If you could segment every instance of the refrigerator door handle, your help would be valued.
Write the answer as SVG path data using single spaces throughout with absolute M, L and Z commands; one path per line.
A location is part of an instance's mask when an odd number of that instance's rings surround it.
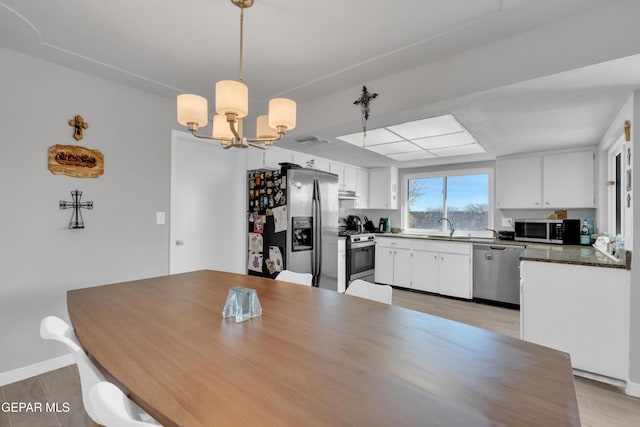
M 318 220 L 316 227 L 318 238 L 318 243 L 316 247 L 317 260 L 316 267 L 316 272 L 317 278 L 316 282 L 319 282 L 321 276 L 322 268 L 322 255 L 323 251 L 322 232 L 322 200 L 320 190 L 319 180 L 315 178 L 315 184 L 317 191 L 317 203 L 316 205 L 317 209 L 317 213 L 316 213 Z M 316 286 L 319 286 L 319 283 L 316 283 Z
M 317 181 L 318 180 L 314 179 L 313 184 L 312 207 L 312 221 L 313 225 L 312 234 L 312 242 L 313 242 L 311 258 L 311 273 L 313 277 L 312 282 L 313 287 L 316 285 L 317 277 L 316 268 L 317 270 L 317 247 L 318 243 L 317 236 L 317 222 L 318 218 L 317 211 L 318 211 L 317 206 L 318 202 L 317 197 Z

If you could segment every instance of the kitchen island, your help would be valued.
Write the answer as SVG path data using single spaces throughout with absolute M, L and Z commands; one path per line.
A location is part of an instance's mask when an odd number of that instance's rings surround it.
M 631 252 L 625 252 L 620 261 L 616 261 L 588 246 L 558 246 L 530 244 L 521 257 L 521 338 L 571 354 L 572 364 L 577 374 L 624 387 L 628 379 L 629 356 Z
M 399 425 L 462 426 L 512 425 L 525 426 L 580 426 L 569 355 L 489 331 L 422 313 L 321 289 L 263 278 L 216 271 L 201 271 L 69 291 L 67 297 L 69 315 L 81 344 L 97 363 L 129 391 L 131 398 L 165 426 L 256 425 L 310 425 L 379 426 Z M 221 316 L 229 289 L 234 286 L 256 289 L 263 309 L 263 315 L 242 323 Z

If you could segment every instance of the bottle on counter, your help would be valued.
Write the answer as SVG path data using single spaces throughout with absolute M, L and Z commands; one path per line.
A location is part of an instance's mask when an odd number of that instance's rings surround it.
M 583 245 L 590 245 L 591 243 L 591 235 L 589 231 L 589 227 L 586 220 L 585 220 L 582 227 L 580 234 L 580 244 Z

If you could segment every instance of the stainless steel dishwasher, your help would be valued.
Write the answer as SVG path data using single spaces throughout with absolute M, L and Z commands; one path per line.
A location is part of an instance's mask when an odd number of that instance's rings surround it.
M 473 244 L 473 297 L 478 299 L 520 305 L 520 262 L 519 258 L 525 246 L 509 245 L 479 244 Z

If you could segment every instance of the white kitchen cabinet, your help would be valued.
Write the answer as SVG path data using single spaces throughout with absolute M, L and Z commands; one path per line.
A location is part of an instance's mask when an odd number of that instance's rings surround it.
M 411 288 L 461 298 L 472 299 L 472 244 L 463 242 L 442 242 L 431 240 L 422 240 L 414 239 L 413 243 Z
M 472 298 L 472 244 L 463 242 L 443 242 L 435 240 L 422 239 L 378 237 L 377 241 L 375 277 L 376 282 L 468 299 Z
M 438 276 L 439 254 L 436 252 L 420 250 L 413 250 L 412 257 L 411 275 L 412 277 L 412 288 L 419 290 L 435 293 L 439 293 Z
M 629 343 L 629 324 L 630 270 L 528 261 L 521 261 L 521 336 L 525 340 L 570 353 L 572 368 L 625 381 L 628 377 Z
M 283 148 L 273 146 L 266 150 L 263 150 L 251 147 L 247 148 L 247 170 L 260 169 L 280 169 L 279 163 L 283 163 L 285 162 L 289 163 L 293 162 L 293 158 L 294 152 Z
M 314 165 L 315 169 L 322 170 L 320 171 L 330 172 L 330 164 L 329 160 L 323 158 L 315 157 L 314 158 Z
M 496 204 L 498 209 L 515 208 L 541 208 L 542 174 L 541 157 L 537 155 L 524 157 L 503 159 L 498 159 L 496 163 L 497 193 Z
M 368 204 L 370 209 L 398 209 L 398 170 L 394 167 L 386 167 L 384 168 L 374 168 L 369 170 L 369 191 Z
M 353 200 L 343 200 L 341 203 L 341 207 L 347 208 L 364 209 L 368 208 L 368 199 L 369 177 L 368 170 L 363 168 L 355 167 L 354 169 L 356 172 L 356 184 L 355 194 L 357 198 Z
M 529 209 L 542 208 L 547 209 L 570 208 L 595 208 L 595 151 L 590 149 L 570 152 L 536 154 L 520 157 L 498 159 L 496 163 L 497 194 L 496 205 L 498 209 Z
M 592 149 L 588 151 L 543 155 L 543 208 L 595 208 L 595 153 Z
M 344 293 L 346 289 L 346 239 L 342 237 L 338 239 L 338 260 L 337 267 L 338 271 L 337 280 L 337 292 Z
M 467 255 L 447 253 L 439 253 L 438 278 L 439 293 L 445 295 L 468 299 L 472 298 L 472 270 L 471 257 Z
M 344 190 L 344 166 L 342 163 L 330 162 L 329 167 L 329 171 L 334 174 L 338 175 L 338 189 L 340 190 Z
M 304 168 L 311 168 L 324 171 L 330 172 L 330 163 L 328 160 L 311 155 L 306 153 L 297 152 L 293 151 L 293 163 L 299 165 Z
M 363 168 L 357 168 L 356 173 L 356 195 L 358 198 L 356 202 L 354 207 L 362 209 L 365 209 L 369 207 L 368 200 L 369 176 L 368 170 Z
M 403 239 L 389 238 L 379 238 L 377 242 L 376 253 L 375 282 L 380 283 L 404 287 L 410 287 L 411 275 L 410 277 L 411 263 L 411 246 L 409 241 L 403 241 Z
M 330 172 L 338 175 L 338 184 L 339 190 L 346 191 L 356 191 L 357 173 L 356 167 L 348 165 L 341 163 L 334 162 L 330 162 Z
M 344 172 L 343 173 L 343 180 L 344 190 L 348 191 L 352 191 L 357 192 L 357 170 L 355 167 L 348 165 L 344 165 L 343 168 Z

